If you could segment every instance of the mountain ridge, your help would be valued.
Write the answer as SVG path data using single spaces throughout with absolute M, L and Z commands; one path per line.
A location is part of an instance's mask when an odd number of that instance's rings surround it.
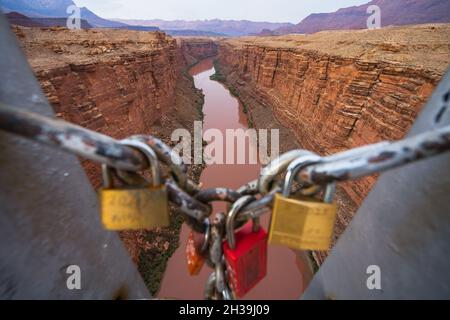
M 156 26 L 163 30 L 179 31 L 184 30 L 188 30 L 206 32 L 210 32 L 232 36 L 240 36 L 258 33 L 265 29 L 272 30 L 282 27 L 294 26 L 290 23 L 279 23 L 259 21 L 241 20 L 228 20 L 216 19 L 194 20 L 173 20 L 151 19 L 147 20 L 135 19 L 110 19 L 117 22 L 125 23 L 129 25 Z
M 191 36 L 241 36 L 245 35 L 256 34 L 264 30 L 272 30 L 283 27 L 289 27 L 294 25 L 290 23 L 277 23 L 260 21 L 238 20 L 222 20 L 218 19 L 202 20 L 194 20 L 190 21 L 182 20 L 167 21 L 159 19 L 145 20 L 104 19 L 85 7 L 80 7 L 81 19 L 86 20 L 90 26 L 100 28 L 113 28 L 148 31 L 156 31 L 161 29 L 172 35 L 182 36 L 186 35 Z M 5 13 L 12 12 L 17 12 L 31 18 L 55 18 L 62 19 L 68 16 L 67 8 L 76 4 L 71 0 L 0 0 L 0 6 Z
M 326 30 L 361 29 L 367 28 L 367 19 L 371 16 L 367 12 L 367 8 L 371 5 L 376 5 L 380 7 L 381 11 L 381 26 L 400 25 L 408 25 L 434 23 L 450 23 L 450 0 L 373 0 L 363 5 L 343 8 L 331 13 L 315 13 L 308 16 L 297 24 L 291 27 L 282 27 L 272 31 L 272 35 L 279 35 L 291 33 L 295 33 L 310 34 Z
M 7 19 L 11 24 L 16 25 L 27 27 L 66 27 L 66 18 L 44 17 L 29 17 L 14 11 L 13 11 L 6 14 Z M 81 22 L 81 29 L 88 29 L 93 28 L 86 20 L 82 19 Z
M 0 8 L 6 13 L 13 12 L 17 12 L 31 18 L 63 18 L 68 16 L 67 8 L 73 5 L 77 5 L 71 0 L 0 0 Z M 85 7 L 80 7 L 81 19 L 86 20 L 91 26 L 96 27 L 118 28 L 127 26 L 126 24 L 102 18 Z

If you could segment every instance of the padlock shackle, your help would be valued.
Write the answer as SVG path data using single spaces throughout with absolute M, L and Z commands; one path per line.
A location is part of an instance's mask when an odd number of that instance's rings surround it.
M 112 174 L 111 171 L 111 167 L 104 163 L 102 163 L 101 166 L 102 174 L 102 178 L 103 188 L 107 189 L 112 188 L 113 184 Z
M 291 193 L 291 188 L 294 181 L 299 172 L 307 166 L 319 163 L 322 161 L 322 157 L 315 154 L 310 154 L 299 157 L 291 162 L 288 167 L 284 181 L 284 184 L 282 190 L 282 195 L 285 197 L 289 197 Z
M 303 156 L 291 162 L 287 170 L 282 191 L 282 195 L 287 198 L 290 194 L 292 184 L 299 172 L 308 166 L 323 162 L 323 158 L 314 154 Z M 332 203 L 336 189 L 336 182 L 333 182 L 326 185 L 323 202 L 328 203 Z
M 324 195 L 324 200 L 322 200 L 326 203 L 332 203 L 333 201 L 336 190 L 336 182 L 332 182 L 332 183 L 327 184 Z
M 158 159 L 156 154 L 154 150 L 147 144 L 139 140 L 130 138 L 126 139 L 120 141 L 119 140 L 120 144 L 135 148 L 142 152 L 146 157 L 149 163 L 152 174 L 152 179 L 154 188 L 162 184 L 161 173 Z
M 313 155 L 313 153 L 307 150 L 299 149 L 289 151 L 281 155 L 277 158 L 272 161 L 261 170 L 257 184 L 257 188 L 260 193 L 264 195 L 270 192 L 271 187 L 276 176 L 284 172 L 291 162 L 300 157 L 309 155 Z
M 246 195 L 238 199 L 232 206 L 226 218 L 226 233 L 228 244 L 230 249 L 234 250 L 236 246 L 235 234 L 234 233 L 235 220 L 239 212 L 248 204 L 256 199 L 255 197 L 250 195 Z M 259 228 L 259 222 L 258 225 Z

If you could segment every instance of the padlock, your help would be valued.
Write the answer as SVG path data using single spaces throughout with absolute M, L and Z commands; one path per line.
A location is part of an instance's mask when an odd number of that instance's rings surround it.
M 210 236 L 210 222 L 208 218 L 205 221 L 206 227 L 205 234 L 201 234 L 194 231 L 191 231 L 189 234 L 187 243 L 186 248 L 186 255 L 187 259 L 188 271 L 191 276 L 199 274 L 204 264 L 206 259 L 205 255 L 208 248 L 208 244 Z
M 321 158 L 315 155 L 308 155 L 299 158 L 291 163 L 288 168 L 284 183 L 282 195 L 278 194 L 275 195 L 274 205 L 269 232 L 269 243 L 284 245 L 293 249 L 304 250 L 328 250 L 332 238 L 337 208 L 332 202 L 335 190 L 335 183 L 331 183 L 326 186 L 324 200 L 320 201 L 312 196 L 297 198 L 290 197 L 292 183 L 299 172 L 304 168 L 309 165 L 320 162 Z
M 223 244 L 223 249 L 226 265 L 228 283 L 235 296 L 242 297 L 259 283 L 265 277 L 267 270 L 267 234 L 259 224 L 259 220 L 255 219 L 247 224 L 235 233 L 234 229 L 236 216 L 242 208 L 255 199 L 253 196 L 244 196 L 233 204 L 227 217 L 226 226 L 227 241 Z
M 99 194 L 101 209 L 101 216 L 104 227 L 109 230 L 126 230 L 149 229 L 160 227 L 165 227 L 169 225 L 169 218 L 168 197 L 165 185 L 161 183 L 160 171 L 157 156 L 150 146 L 140 141 L 128 139 L 120 142 L 122 144 L 136 148 L 145 154 L 151 167 L 153 183 L 149 186 L 127 186 L 119 188 L 114 188 L 111 173 L 111 168 L 104 164 L 102 165 L 103 187 L 99 190 Z

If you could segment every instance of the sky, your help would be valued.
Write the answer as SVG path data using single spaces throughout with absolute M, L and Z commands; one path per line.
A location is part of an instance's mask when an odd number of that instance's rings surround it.
M 73 0 L 79 7 L 86 7 L 100 16 L 106 18 L 139 19 L 187 20 L 222 19 L 244 20 L 278 22 L 288 22 L 297 23 L 307 16 L 312 13 L 329 12 L 333 12 L 340 8 L 364 4 L 371 0 Z

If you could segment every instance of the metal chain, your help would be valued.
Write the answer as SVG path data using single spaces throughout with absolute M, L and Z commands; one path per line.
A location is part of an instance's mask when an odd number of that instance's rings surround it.
M 112 138 L 64 121 L 47 117 L 15 107 L 10 106 L 0 102 L 0 129 L 12 133 L 20 135 L 38 142 L 57 147 L 77 155 L 109 166 L 121 170 L 135 172 L 149 167 L 146 157 L 137 149 L 123 144 Z M 329 156 L 323 158 L 320 164 L 311 165 L 302 170 L 296 179 L 314 185 L 354 179 L 384 171 L 416 161 L 437 155 L 450 150 L 450 125 L 395 142 L 383 142 L 356 148 Z M 194 195 L 200 192 L 201 188 L 187 177 L 187 168 L 178 154 L 160 140 L 150 135 L 137 135 L 129 138 L 146 143 L 155 151 L 159 160 L 168 166 L 173 179 L 178 186 L 189 194 Z M 305 150 L 293 150 L 282 155 L 273 161 L 263 169 L 259 178 L 243 186 L 235 192 L 241 195 L 256 194 L 269 194 L 274 182 L 275 177 L 284 171 L 291 161 L 301 156 L 312 153 Z M 223 188 L 218 188 L 209 192 L 220 192 L 215 197 L 230 196 L 223 193 Z M 231 193 L 232 189 L 224 192 Z
M 413 162 L 441 154 L 450 150 L 450 125 L 395 142 L 383 142 L 356 148 L 321 158 L 308 150 L 293 150 L 282 155 L 262 169 L 259 177 L 235 190 L 224 188 L 215 188 L 203 190 L 187 176 L 187 168 L 179 155 L 162 141 L 150 135 L 138 135 L 128 138 L 125 143 L 112 138 L 57 119 L 53 119 L 6 105 L 0 102 L 0 129 L 32 140 L 59 148 L 66 151 L 116 169 L 117 176 L 126 183 L 136 185 L 146 182 L 144 178 L 135 172 L 147 169 L 150 165 L 137 146 L 143 143 L 151 147 L 160 162 L 168 167 L 168 175 L 162 180 L 167 188 L 170 201 L 181 210 L 187 224 L 195 231 L 206 235 L 202 251 L 206 253 L 208 263 L 215 271 L 209 276 L 205 289 L 205 299 L 233 299 L 228 283 L 222 247 L 224 239 L 230 240 L 225 231 L 225 225 L 229 214 L 218 213 L 210 223 L 212 209 L 210 203 L 216 201 L 229 202 L 233 207 L 239 202 L 239 209 L 233 213 L 232 226 L 227 227 L 237 229 L 250 220 L 257 222 L 262 215 L 270 212 L 275 194 L 281 193 L 282 187 L 276 178 L 283 176 L 290 163 L 302 157 L 311 158 L 311 163 L 303 168 L 294 178 L 298 182 L 304 195 L 304 189 L 311 194 L 317 193 L 321 186 L 334 182 L 354 179 L 386 171 Z

